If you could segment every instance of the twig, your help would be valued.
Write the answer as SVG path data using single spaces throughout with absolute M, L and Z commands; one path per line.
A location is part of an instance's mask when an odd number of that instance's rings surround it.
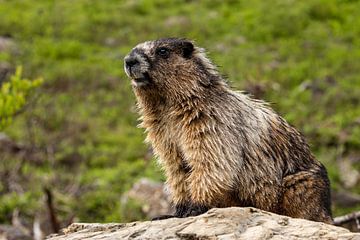
M 44 188 L 44 191 L 46 195 L 46 202 L 49 213 L 50 220 L 53 232 L 55 233 L 59 232 L 60 228 L 59 222 L 58 222 L 57 218 L 53 201 L 53 195 L 50 189 L 48 188 Z
M 357 225 L 357 228 L 360 229 L 359 218 L 360 220 L 360 211 L 357 211 L 343 216 L 335 217 L 334 220 L 334 225 L 336 225 L 338 226 L 348 222 L 355 221 Z

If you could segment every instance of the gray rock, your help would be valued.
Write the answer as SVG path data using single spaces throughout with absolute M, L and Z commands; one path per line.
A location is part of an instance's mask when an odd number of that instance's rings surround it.
M 136 182 L 133 186 L 129 191 L 124 194 L 121 200 L 124 207 L 130 199 L 134 200 L 142 205 L 142 211 L 149 220 L 160 215 L 167 215 L 171 214 L 174 210 L 172 209 L 170 196 L 166 190 L 164 184 L 159 182 L 155 182 L 147 178 L 143 178 Z
M 0 36 L 0 52 L 10 51 L 14 50 L 15 46 L 15 44 L 14 42 L 11 38 Z
M 245 239 L 260 240 L 271 239 L 275 240 L 286 239 L 350 239 L 355 240 L 360 239 L 360 233 L 352 233 L 346 229 L 318 222 L 314 222 L 302 219 L 297 219 L 279 215 L 252 208 L 233 208 L 213 209 L 202 215 L 196 217 L 184 218 L 174 218 L 158 221 L 136 222 L 121 224 L 74 223 L 64 230 L 62 235 L 51 235 L 47 239 L 55 240 L 96 239 L 100 239 L 104 240 L 111 239 L 225 239 Z
M 22 229 L 12 226 L 8 225 L 0 225 L 0 240 L 32 240 L 33 238 L 27 233 L 23 231 L 22 230 Z

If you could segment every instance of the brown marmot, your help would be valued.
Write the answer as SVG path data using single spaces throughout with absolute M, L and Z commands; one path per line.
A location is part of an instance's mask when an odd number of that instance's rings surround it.
M 133 89 L 136 95 L 141 116 L 141 126 L 146 129 L 147 135 L 146 141 L 150 142 L 165 172 L 169 189 L 176 208 L 175 217 L 184 217 L 198 215 L 213 207 L 250 206 L 288 216 L 331 223 L 330 185 L 326 170 L 322 164 L 315 159 L 302 135 L 262 101 L 253 99 L 242 93 L 231 90 L 223 78 L 201 48 L 194 46 L 193 42 L 185 39 L 167 38 L 138 44 L 125 59 L 125 71 L 132 80 Z

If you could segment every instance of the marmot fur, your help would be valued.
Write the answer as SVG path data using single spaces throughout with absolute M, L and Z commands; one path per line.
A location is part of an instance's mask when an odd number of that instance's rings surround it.
M 287 216 L 331 223 L 330 185 L 326 170 L 322 164 L 315 159 L 302 135 L 277 114 L 264 102 L 253 99 L 242 93 L 231 90 L 212 63 L 206 56 L 203 49 L 196 47 L 193 42 L 185 39 L 169 38 L 150 41 L 137 45 L 125 59 L 125 71 L 132 80 L 133 89 L 137 98 L 141 119 L 141 126 L 146 129 L 147 135 L 146 139 L 152 146 L 166 175 L 169 188 L 176 208 L 175 217 L 184 217 L 198 215 L 213 207 L 250 206 Z

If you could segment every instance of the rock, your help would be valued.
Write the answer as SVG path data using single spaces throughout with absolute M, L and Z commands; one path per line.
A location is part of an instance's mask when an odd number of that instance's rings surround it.
M 14 41 L 10 38 L 8 37 L 0 36 L 0 52 L 11 51 L 13 51 L 15 49 L 15 45 Z
M 360 239 L 360 233 L 352 233 L 346 229 L 322 223 L 299 219 L 278 215 L 253 208 L 234 208 L 212 209 L 206 213 L 200 216 L 185 218 L 174 218 L 158 221 L 136 222 L 119 224 L 113 223 L 107 224 L 75 223 L 64 229 L 62 235 L 51 235 L 46 239 L 57 240 L 94 239 L 100 239 L 104 240 L 111 239 L 190 239 L 194 240 L 199 239 L 254 239 L 252 240 L 278 239 Z
M 343 157 L 342 159 L 337 162 L 338 166 L 339 173 L 340 179 L 344 187 L 348 189 L 357 186 L 360 182 L 360 173 L 355 168 L 349 158 Z
M 0 240 L 31 240 L 33 239 L 29 234 L 24 232 L 20 229 L 9 225 L 0 225 Z
M 143 178 L 136 182 L 133 186 L 128 192 L 123 195 L 122 200 L 122 205 L 125 206 L 129 200 L 134 200 L 142 205 L 142 211 L 149 220 L 157 216 L 162 215 L 167 215 L 172 214 L 173 210 L 170 203 L 170 196 L 167 192 L 163 183 L 155 182 L 149 179 Z

